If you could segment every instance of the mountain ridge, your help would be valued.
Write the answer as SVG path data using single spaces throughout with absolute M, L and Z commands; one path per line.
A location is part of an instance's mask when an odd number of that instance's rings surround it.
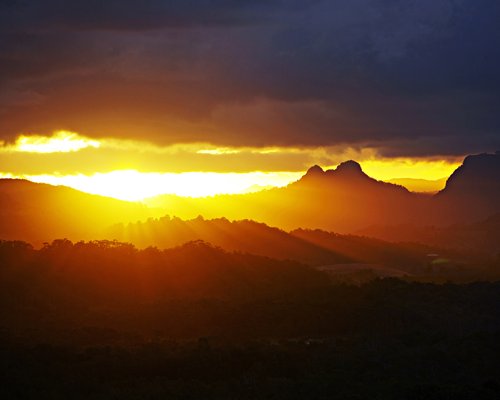
M 56 186 L 19 179 L 0 179 L 0 239 L 13 239 L 26 240 L 37 244 L 54 239 L 64 237 L 70 237 L 74 239 L 95 239 L 101 236 L 105 228 L 114 223 L 148 218 L 155 215 L 155 210 L 140 204 L 82 192 L 65 186 Z
M 287 230 L 299 228 L 320 229 L 342 233 L 350 233 L 362 231 L 374 226 L 414 225 L 419 226 L 445 226 L 455 223 L 470 223 L 484 219 L 500 211 L 500 153 L 467 156 L 462 165 L 449 177 L 445 189 L 432 196 L 410 192 L 402 186 L 376 180 L 365 174 L 359 164 L 352 160 L 340 164 L 336 169 L 326 170 L 314 165 L 298 180 L 285 187 L 238 195 L 221 195 L 208 198 L 184 198 L 176 196 L 161 196 L 156 198 L 156 208 L 143 205 L 85 193 L 62 186 L 57 187 L 20 180 L 0 180 L 0 217 L 1 239 L 27 239 L 37 241 L 69 236 L 74 239 L 89 239 L 101 234 L 109 226 L 122 222 L 126 223 L 169 214 L 188 221 L 201 214 L 208 219 L 225 218 L 232 220 L 252 220 Z

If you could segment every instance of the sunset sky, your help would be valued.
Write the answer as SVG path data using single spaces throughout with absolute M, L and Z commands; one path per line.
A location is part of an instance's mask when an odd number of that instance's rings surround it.
M 282 186 L 298 178 L 313 164 L 329 169 L 350 158 L 359 161 L 366 173 L 378 179 L 415 178 L 435 180 L 449 176 L 466 154 L 499 150 L 500 146 L 500 28 L 500 3 L 495 0 L 422 0 L 414 3 L 388 0 L 286 1 L 168 0 L 108 1 L 0 1 L 0 177 L 24 177 L 35 181 L 67 185 L 82 190 L 134 201 L 165 192 L 193 196 L 251 191 L 270 186 Z

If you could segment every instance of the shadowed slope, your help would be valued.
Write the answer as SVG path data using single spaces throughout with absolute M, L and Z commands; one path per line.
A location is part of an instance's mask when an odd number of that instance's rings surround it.
M 200 214 L 207 218 L 225 217 L 231 219 L 252 219 L 285 229 L 308 228 L 316 228 L 343 233 L 354 232 L 376 225 L 413 225 L 417 226 L 436 225 L 444 226 L 454 223 L 470 223 L 487 217 L 500 210 L 500 153 L 469 156 L 448 180 L 446 188 L 434 196 L 410 192 L 402 186 L 375 180 L 364 173 L 359 164 L 352 160 L 342 163 L 335 169 L 325 171 L 318 166 L 312 166 L 301 179 L 283 188 L 278 188 L 255 193 L 240 195 L 225 195 L 195 199 L 181 198 L 174 196 L 160 196 L 149 200 L 151 204 L 167 208 L 169 213 L 185 219 L 193 218 Z
M 147 218 L 153 211 L 142 205 L 84 193 L 65 187 L 58 187 L 21 180 L 7 179 L 0 179 L 0 239 L 21 239 L 36 243 L 51 240 L 55 238 L 66 237 L 74 239 L 94 239 L 101 236 L 103 229 L 114 223 Z
M 407 240 L 420 242 L 432 245 L 463 250 L 470 252 L 494 254 L 500 253 L 500 226 L 498 222 L 498 216 L 500 212 L 500 151 L 493 154 L 486 154 L 472 155 L 465 158 L 464 162 L 449 178 L 444 189 L 433 197 L 430 205 L 427 209 L 428 216 L 418 223 L 404 224 L 394 221 L 388 220 L 384 223 L 361 229 L 358 233 L 393 241 Z
M 500 153 L 468 156 L 463 165 L 450 177 L 444 190 L 434 196 L 412 193 L 401 186 L 375 180 L 365 174 L 358 163 L 350 161 L 340 164 L 336 169 L 324 171 L 315 165 L 299 180 L 283 188 L 277 188 L 251 194 L 218 196 L 206 198 L 183 198 L 175 196 L 161 196 L 150 201 L 158 209 L 150 209 L 141 205 L 87 194 L 63 187 L 56 187 L 19 180 L 0 180 L 0 239 L 20 239 L 36 242 L 48 241 L 54 238 L 89 239 L 102 238 L 103 229 L 114 224 L 130 222 L 166 214 L 175 215 L 184 219 L 191 219 L 201 215 L 209 219 L 224 217 L 233 220 L 251 219 L 288 230 L 300 227 L 345 233 L 364 231 L 373 227 L 400 226 L 446 226 L 452 224 L 467 224 L 484 219 L 500 211 Z M 219 220 L 205 236 L 216 237 L 225 248 L 235 239 L 224 237 L 225 224 Z M 147 229 L 134 236 L 134 242 L 139 242 L 153 233 L 146 231 L 154 226 L 137 225 L 137 229 Z M 265 243 L 255 247 L 247 243 L 238 247 L 228 247 L 254 252 L 256 248 L 266 248 Z M 247 224 L 245 234 L 250 236 L 255 225 Z M 267 248 L 279 249 L 276 242 Z M 155 233 L 153 244 L 159 242 Z M 195 225 L 192 229 L 202 229 Z
M 314 266 L 321 266 L 339 264 L 352 264 L 359 263 L 393 267 L 409 273 L 419 273 L 428 263 L 428 254 L 438 251 L 427 246 L 411 244 L 396 244 L 359 236 L 343 235 L 317 230 L 298 229 L 289 233 L 263 224 L 247 220 L 231 222 L 224 218 L 220 219 L 206 220 L 201 217 L 186 221 L 166 216 L 160 219 L 115 226 L 108 233 L 109 237 L 124 241 L 131 242 L 140 247 L 155 246 L 162 248 L 176 246 L 188 241 L 201 240 L 214 244 L 228 250 L 248 253 L 280 259 L 294 260 Z
M 33 291 L 37 291 L 40 297 L 57 304 L 79 303 L 84 306 L 108 302 L 132 305 L 181 299 L 198 300 L 210 298 L 227 299 L 254 299 L 258 296 L 280 296 L 312 291 L 316 288 L 329 285 L 326 276 L 307 266 L 291 261 L 281 261 L 249 254 L 230 253 L 201 241 L 190 242 L 177 247 L 161 250 L 151 248 L 140 250 L 129 244 L 112 241 L 97 241 L 73 243 L 68 240 L 57 240 L 36 251 L 28 243 L 0 241 L 0 278 L 0 296 L 5 300 L 9 292 L 18 292 L 19 298 L 26 300 Z
M 352 160 L 339 165 L 335 170 L 323 171 L 319 166 L 314 166 L 299 180 L 285 187 L 244 195 L 228 195 L 197 199 L 184 199 L 173 196 L 160 196 L 151 200 L 151 204 L 160 205 L 169 210 L 169 212 L 182 218 L 193 218 L 200 213 L 207 218 L 226 217 L 230 219 L 251 219 L 264 222 L 285 229 L 293 229 L 299 227 L 318 228 L 346 232 L 389 220 L 408 221 L 416 220 L 418 212 L 428 201 L 428 197 L 411 193 L 404 187 L 374 180 L 363 173 L 359 164 Z
M 295 237 L 300 238 L 308 242 L 343 255 L 355 260 L 359 263 L 376 264 L 401 268 L 406 271 L 418 271 L 428 261 L 427 254 L 435 251 L 429 247 L 422 245 L 407 243 L 389 243 L 384 241 L 366 237 L 350 235 L 340 235 L 335 233 L 318 230 L 312 230 L 298 229 L 289 233 Z
M 485 255 L 495 257 L 500 256 L 500 214 L 496 214 L 486 219 L 481 221 L 468 224 L 455 224 L 446 227 L 424 226 L 425 227 L 403 225 L 389 226 L 374 226 L 366 229 L 359 232 L 359 234 L 395 242 L 402 241 L 408 241 L 422 243 L 432 246 L 460 251 L 465 254 L 478 255 Z
M 483 219 L 495 213 L 500 212 L 500 151 L 493 154 L 485 154 L 473 155 L 466 157 L 463 163 L 447 180 L 445 188 L 434 197 L 438 205 L 437 209 L 440 215 L 449 222 L 463 222 L 471 223 L 480 219 Z
M 155 246 L 162 248 L 177 246 L 189 241 L 202 240 L 231 251 L 243 252 L 280 259 L 291 259 L 313 265 L 353 262 L 352 258 L 321 247 L 293 236 L 277 228 L 270 227 L 264 224 L 248 220 L 236 221 L 231 222 L 224 218 L 206 220 L 201 217 L 195 219 L 184 221 L 178 218 L 171 218 L 167 216 L 156 220 L 151 219 L 145 222 L 139 222 L 126 225 L 120 224 L 111 228 L 109 232 L 110 237 L 123 241 L 131 242 L 140 247 Z

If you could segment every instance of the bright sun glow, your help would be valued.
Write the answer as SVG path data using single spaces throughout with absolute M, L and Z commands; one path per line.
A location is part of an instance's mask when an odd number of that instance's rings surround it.
M 49 137 L 36 135 L 22 135 L 18 137 L 14 145 L 12 146 L 14 151 L 36 153 L 46 153 L 71 152 L 78 151 L 88 147 L 98 148 L 101 144 L 99 142 L 79 135 L 77 133 L 65 131 L 58 131 Z
M 260 190 L 271 187 L 281 187 L 299 179 L 304 172 L 258 172 L 236 173 L 194 172 L 173 173 L 141 172 L 134 170 L 117 170 L 105 173 L 60 175 L 56 174 L 24 175 L 0 174 L 0 178 L 24 178 L 34 182 L 68 186 L 81 191 L 131 201 L 137 201 L 163 194 L 171 194 L 189 197 L 198 197 L 211 196 L 219 194 L 231 194 L 246 193 Z M 458 165 L 452 163 L 437 161 L 414 161 L 415 160 L 369 160 L 361 163 L 365 173 L 377 179 L 386 180 L 397 177 L 432 179 L 449 176 Z
M 444 184 L 444 178 L 449 176 L 460 164 L 460 160 L 447 159 L 391 158 L 380 157 L 374 149 L 339 149 L 330 147 L 306 148 L 272 147 L 222 147 L 204 143 L 174 144 L 163 146 L 148 142 L 108 138 L 95 140 L 70 131 L 58 131 L 50 136 L 20 134 L 13 143 L 0 142 L 0 177 L 24 178 L 36 182 L 67 186 L 86 192 L 132 201 L 141 200 L 161 194 L 171 194 L 190 197 L 200 197 L 221 194 L 233 194 L 257 191 L 264 188 L 284 186 L 299 179 L 310 165 L 319 164 L 329 169 L 335 169 L 336 163 L 350 159 L 358 160 L 366 174 L 376 179 L 388 181 L 397 178 L 405 178 L 404 185 L 412 191 L 423 187 L 430 191 L 440 190 Z M 236 162 L 241 172 L 230 171 Z M 216 172 L 186 172 L 193 171 L 218 171 Z M 88 165 L 89 156 L 93 163 Z M 76 155 L 81 149 L 86 151 Z M 263 172 L 243 172 L 257 170 Z M 270 172 L 276 170 L 289 172 Z
M 434 180 L 447 177 L 462 163 L 458 162 L 450 162 L 443 160 L 417 160 L 402 158 L 392 159 L 368 160 L 361 162 L 362 168 L 366 174 L 380 180 L 388 180 L 396 178 L 408 178 Z
M 247 193 L 269 187 L 284 186 L 300 177 L 302 173 L 290 172 L 270 172 L 232 173 L 191 172 L 181 173 L 143 173 L 133 170 L 123 170 L 106 173 L 98 173 L 91 175 L 38 175 L 21 177 L 34 182 L 68 186 L 88 193 L 97 194 L 130 201 L 136 201 L 162 194 L 173 194 L 191 197 L 200 197 L 221 194 Z M 11 175 L 2 175 L 9 178 L 16 177 Z

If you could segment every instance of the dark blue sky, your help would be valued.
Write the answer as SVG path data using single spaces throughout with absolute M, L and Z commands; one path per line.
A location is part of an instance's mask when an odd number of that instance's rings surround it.
M 456 155 L 500 149 L 500 2 L 496 0 L 430 0 L 244 1 L 212 0 L 190 1 L 0 0 L 0 133 L 5 140 L 22 132 L 47 133 L 57 129 L 71 129 L 90 136 L 110 136 L 146 139 L 161 143 L 200 141 L 226 145 L 279 146 L 311 146 L 336 145 L 377 147 L 383 155 Z

